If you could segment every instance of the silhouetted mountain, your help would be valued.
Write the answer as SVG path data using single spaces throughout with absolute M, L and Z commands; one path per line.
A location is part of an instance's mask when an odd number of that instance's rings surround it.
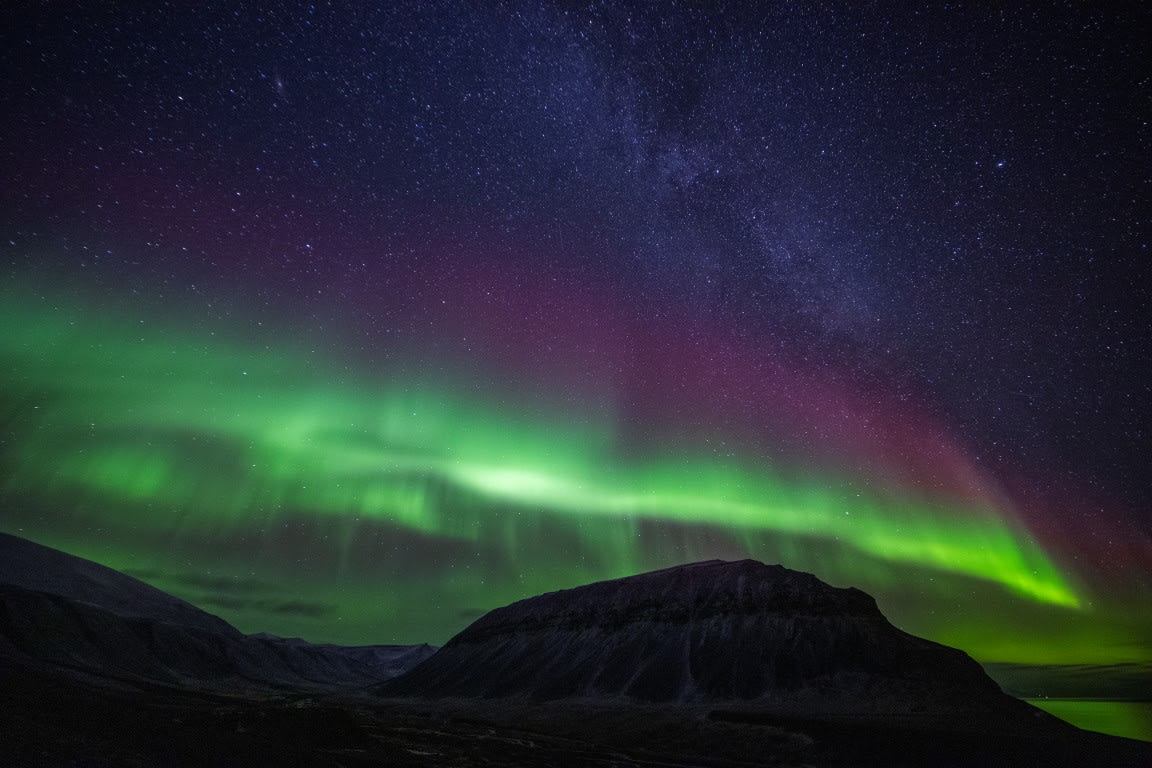
M 746 560 L 738 562 L 711 561 L 667 569 L 529 598 L 486 614 L 452 639 L 426 662 L 377 689 L 384 695 L 418 695 L 431 697 L 628 698 L 653 702 L 759 701 L 799 706 L 817 702 L 824 710 L 970 708 L 1002 703 L 1006 698 L 981 667 L 964 653 L 902 632 L 885 619 L 870 596 L 856 589 L 837 589 L 808 574 Z
M 193 688 L 221 690 L 257 689 L 320 690 L 371 685 L 399 674 L 433 653 L 430 646 L 374 646 L 350 648 L 261 635 L 246 636 L 223 620 L 133 578 L 113 570 L 15 536 L 0 533 L 0 660 L 26 668 L 48 668 L 134 682 L 146 681 Z

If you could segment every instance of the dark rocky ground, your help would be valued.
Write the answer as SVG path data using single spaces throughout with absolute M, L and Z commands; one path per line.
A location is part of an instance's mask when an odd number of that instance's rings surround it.
M 0 766 L 422 766 L 667 766 L 973 766 L 1152 766 L 1152 745 L 1083 732 L 1042 715 L 1027 729 L 1004 725 L 997 716 L 955 722 L 948 719 L 805 715 L 732 708 L 565 702 L 513 704 L 505 701 L 382 699 L 355 691 L 326 696 L 213 694 L 94 678 L 71 672 L 21 669 L 5 664 L 0 671 Z

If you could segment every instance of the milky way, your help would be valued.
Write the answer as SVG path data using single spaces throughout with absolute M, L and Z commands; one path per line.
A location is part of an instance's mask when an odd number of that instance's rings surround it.
M 216 6 L 7 10 L 0 56 L 4 186 L 0 192 L 1 528 L 116 566 L 217 612 L 244 629 L 347 642 L 442 642 L 482 611 L 531 594 L 693 560 L 756 557 L 870 591 L 900 627 L 965 649 L 982 661 L 1033 664 L 1147 664 L 1152 646 L 1152 529 L 1147 464 L 1150 391 L 1140 366 L 1148 359 L 1147 94 L 1139 79 L 1144 24 L 1069 10 L 931 9 L 910 16 L 881 8 L 726 10 L 444 4 L 337 12 L 315 5 L 265 12 Z

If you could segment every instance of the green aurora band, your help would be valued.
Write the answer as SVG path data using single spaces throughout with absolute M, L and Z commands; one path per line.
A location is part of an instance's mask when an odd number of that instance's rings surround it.
M 1052 627 L 1085 610 L 1085 588 L 1064 573 L 1023 527 L 997 511 L 885 488 L 848 474 L 772 465 L 752 454 L 716 456 L 697 444 L 622 449 L 610 405 L 590 402 L 578 415 L 527 396 L 512 404 L 481 375 L 430 376 L 426 361 L 368 375 L 297 342 L 261 345 L 206 326 L 194 331 L 156 322 L 158 312 L 101 312 L 30 296 L 10 292 L 1 309 L 5 428 L 0 486 L 6 506 L 4 528 L 144 576 L 166 589 L 218 611 L 243 629 L 288 632 L 340 642 L 442 641 L 481 610 L 539 592 L 695 559 L 746 555 L 814 572 L 834 583 L 854 584 L 881 596 L 919 590 L 904 611 L 884 606 L 902 625 L 987 658 L 1055 661 L 1086 656 L 1068 648 L 1038 652 L 996 628 L 975 629 L 955 619 L 932 619 L 924 605 L 946 595 L 971 607 L 993 603 Z M 197 592 L 177 571 L 234 580 L 233 596 Z M 293 600 L 240 600 L 247 578 Z M 1112 648 L 1097 636 L 1085 636 L 1077 647 Z M 1112 662 L 1124 654 L 1100 649 L 1092 660 Z M 298 601 L 333 610 L 292 613 Z
M 993 580 L 1034 600 L 1075 607 L 1079 599 L 1041 550 L 989 510 L 951 510 L 916 499 L 869 498 L 836 477 L 786 480 L 770 466 L 697 457 L 689 453 L 632 461 L 613 454 L 611 425 L 579 425 L 556 418 L 525 421 L 524 416 L 420 381 L 388 382 L 360 388 L 326 386 L 299 361 L 272 352 L 257 360 L 249 350 L 208 344 L 202 339 L 126 335 L 67 320 L 65 324 L 25 312 L 5 324 L 20 330 L 4 340 L 3 355 L 29 389 L 22 404 L 38 413 L 20 446 L 25 460 L 7 481 L 7 491 L 29 492 L 44 487 L 96 492 L 113 502 L 144 502 L 198 512 L 187 524 L 211 527 L 251 524 L 254 510 L 294 510 L 341 519 L 379 519 L 429 535 L 473 540 L 482 528 L 474 510 L 443 508 L 434 490 L 443 484 L 491 502 L 584 517 L 642 517 L 818 537 L 835 537 L 873 556 Z M 37 393 L 53 392 L 39 403 Z

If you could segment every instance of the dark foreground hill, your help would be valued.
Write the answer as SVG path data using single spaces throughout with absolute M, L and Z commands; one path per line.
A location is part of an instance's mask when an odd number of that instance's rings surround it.
M 374 684 L 399 674 L 433 653 L 430 646 L 375 646 L 356 648 L 314 644 L 266 635 L 245 635 L 226 622 L 186 602 L 117 571 L 14 536 L 0 533 L 0 658 L 11 665 L 123 680 L 211 690 L 329 690 Z

